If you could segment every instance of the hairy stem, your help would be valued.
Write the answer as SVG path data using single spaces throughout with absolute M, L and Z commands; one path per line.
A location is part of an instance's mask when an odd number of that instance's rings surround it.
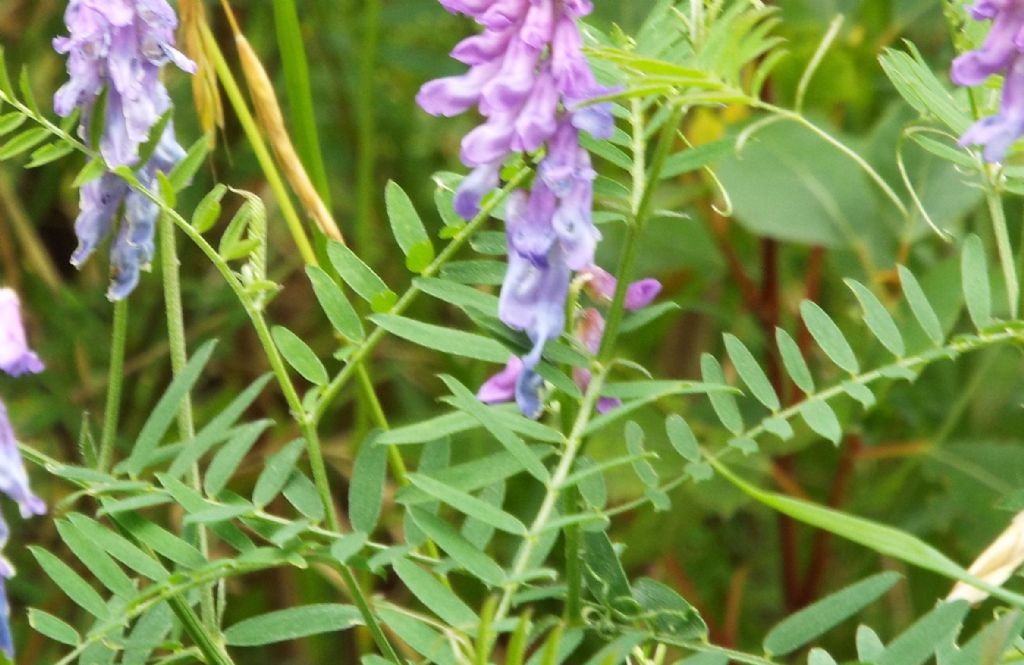
M 1010 319 L 1016 319 L 1019 313 L 1020 299 L 1020 288 L 1016 261 L 1009 236 L 1008 227 L 1002 200 L 1000 196 L 991 185 L 986 190 L 986 199 L 993 227 L 993 231 L 997 247 L 998 257 L 1006 285 Z
M 125 360 L 129 315 L 129 305 L 127 297 L 115 303 L 110 355 L 109 376 L 106 397 L 104 417 L 97 467 L 102 472 L 108 471 L 112 465 L 119 421 L 123 389 Z

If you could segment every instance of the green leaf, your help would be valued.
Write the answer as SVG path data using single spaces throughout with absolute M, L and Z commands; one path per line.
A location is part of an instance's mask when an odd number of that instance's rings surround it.
M 325 509 L 314 483 L 303 472 L 296 470 L 291 475 L 283 490 L 283 494 L 290 504 L 303 515 L 314 522 L 324 521 L 325 515 Z
M 381 608 L 378 612 L 381 619 L 407 644 L 414 650 L 424 656 L 426 662 L 438 665 L 458 665 L 459 661 L 455 657 L 448 637 L 436 631 L 423 622 L 403 612 L 385 608 Z
M 293 332 L 281 326 L 273 326 L 272 333 L 274 340 L 281 354 L 291 367 L 313 385 L 324 386 L 331 380 L 324 365 L 308 345 Z
M 970 317 L 977 328 L 981 329 L 986 327 L 992 323 L 991 287 L 988 275 L 988 264 L 983 244 L 979 237 L 972 234 L 966 238 L 962 255 L 961 272 L 964 296 Z
M 327 253 L 335 269 L 344 281 L 377 312 L 382 312 L 390 310 L 398 300 L 397 294 L 391 291 L 380 277 L 345 245 L 336 241 L 329 241 L 327 247 Z
M 885 556 L 889 556 L 958 581 L 966 582 L 1018 607 L 1024 608 L 1024 596 L 992 585 L 971 575 L 943 553 L 914 536 L 903 531 L 842 512 L 791 497 L 762 490 L 741 479 L 719 461 L 711 459 L 711 464 L 725 477 L 737 487 L 755 500 L 797 520 L 854 542 Z
M 379 443 L 390 445 L 408 445 L 429 443 L 453 435 L 483 427 L 477 419 L 462 411 L 456 411 L 416 423 L 396 428 L 385 433 L 381 437 Z M 561 443 L 564 439 L 563 435 L 551 427 L 523 417 L 514 405 L 499 405 L 489 409 L 495 420 L 514 432 L 535 440 L 553 443 Z
M 174 615 L 167 602 L 158 605 L 143 615 L 136 623 L 132 630 L 126 643 L 121 665 L 147 665 L 154 650 L 161 645 L 174 626 Z
M 499 420 L 493 416 L 493 408 L 487 406 L 480 402 L 472 392 L 462 384 L 452 377 L 445 375 L 441 377 L 452 392 L 455 405 L 479 421 L 524 467 L 533 477 L 545 484 L 550 478 L 550 474 L 542 462 L 531 450 L 521 438 Z
M 826 401 L 818 399 L 811 399 L 800 405 L 799 412 L 803 419 L 814 432 L 838 445 L 842 437 L 842 427 L 834 411 Z
M 480 620 L 470 607 L 449 588 L 444 585 L 435 577 L 407 559 L 398 559 L 394 565 L 394 570 L 407 588 L 424 606 L 449 625 L 466 632 L 479 624 Z
M 513 354 L 496 340 L 475 334 L 392 315 L 379 314 L 370 318 L 374 323 L 395 336 L 405 339 L 421 346 L 447 354 L 470 358 L 498 364 L 505 364 Z
M 109 610 L 102 598 L 89 584 L 58 557 L 44 549 L 34 546 L 29 548 L 31 552 L 43 570 L 54 582 L 63 593 L 75 603 L 99 619 L 106 619 L 109 615 Z
M 176 416 L 181 404 L 199 378 L 217 344 L 212 340 L 199 348 L 183 370 L 173 381 L 159 401 L 148 418 L 129 456 L 122 466 L 129 474 L 136 475 L 140 472 L 167 432 Z
M 421 291 L 445 303 L 453 305 L 465 311 L 477 312 L 492 318 L 498 318 L 498 298 L 477 288 L 436 278 L 425 278 L 421 277 L 414 280 L 414 285 Z
M 183 159 L 175 165 L 167 177 L 175 192 L 179 192 L 185 189 L 191 182 L 206 158 L 209 150 L 209 140 L 205 136 L 200 138 L 191 145 Z
M 340 287 L 336 284 L 324 270 L 315 266 L 308 266 L 306 271 L 311 283 L 316 297 L 332 326 L 347 339 L 359 341 L 364 340 L 365 334 L 360 318 Z
M 36 127 L 27 130 L 15 136 L 2 146 L 0 146 L 0 161 L 5 161 L 24 153 L 34 148 L 50 137 L 50 133 L 46 128 Z
M 25 167 L 27 169 L 35 168 L 52 163 L 72 153 L 75 149 L 72 145 L 64 143 L 53 143 L 41 147 L 37 149 L 32 153 L 30 161 Z
M 903 291 L 912 312 L 923 330 L 932 342 L 937 346 L 941 345 L 945 338 L 941 324 L 936 313 L 919 282 L 912 272 L 903 266 L 897 266 Z
M 58 520 L 56 524 L 58 532 L 65 543 L 78 559 L 82 561 L 91 574 L 113 593 L 121 598 L 126 599 L 134 597 L 137 591 L 131 580 L 110 556 L 69 522 L 65 520 Z
M 90 541 L 101 548 L 113 557 L 129 568 L 150 579 L 159 582 L 165 580 L 169 574 L 165 567 L 123 536 L 108 529 L 89 517 L 79 514 L 72 514 L 67 517 L 78 531 Z
M 204 478 L 204 491 L 211 496 L 217 496 L 222 491 L 236 471 L 238 467 L 267 427 L 267 423 L 261 422 L 240 427 L 234 435 L 216 454 L 207 468 Z
M 19 128 L 26 122 L 28 118 L 20 112 L 11 112 L 0 116 L 0 136 L 3 136 L 12 132 Z
M 957 601 L 952 603 L 941 603 L 934 609 L 918 620 L 891 643 L 875 662 L 878 665 L 922 665 L 933 656 L 939 643 L 957 630 L 970 608 L 966 601 Z
M 434 261 L 435 251 L 423 223 L 415 209 L 410 198 L 400 186 L 393 181 L 388 181 L 385 192 L 386 207 L 392 230 L 399 245 L 406 256 L 406 265 L 411 272 L 421 273 Z
M 429 495 L 449 505 L 463 513 L 500 530 L 519 536 L 524 536 L 528 533 L 525 525 L 515 517 L 504 511 L 463 491 L 456 489 L 425 475 L 414 473 L 409 475 L 409 480 L 413 485 Z
M 957 100 L 938 79 L 933 72 L 931 67 L 912 44 L 905 42 L 911 53 L 890 49 L 886 49 L 880 58 L 882 68 L 893 83 L 900 95 L 921 114 L 938 118 L 958 135 L 962 134 L 972 123 L 968 110 L 963 103 Z
M 227 187 L 222 184 L 218 184 L 203 198 L 197 206 L 193 214 L 191 222 L 192 226 L 200 233 L 205 233 L 212 229 L 219 219 L 222 212 L 222 201 L 227 191 Z
M 708 394 L 714 411 L 725 427 L 734 434 L 740 434 L 744 429 L 744 423 L 736 399 L 732 394 L 724 392 L 712 392 Z M 701 367 L 703 380 L 708 383 L 725 384 L 725 375 L 717 359 L 709 354 L 702 354 L 701 361 Z
M 351 522 L 355 530 L 368 533 L 372 533 L 377 525 L 381 511 L 387 472 L 387 448 L 374 444 L 380 432 L 374 431 L 369 434 L 361 445 L 356 457 L 349 489 L 349 509 Z
M 634 598 L 647 613 L 653 613 L 653 617 L 645 618 L 659 635 L 665 635 L 684 640 L 705 640 L 709 632 L 707 626 L 696 609 L 673 589 L 650 578 L 642 578 L 633 585 Z
M 897 357 L 901 357 L 905 354 L 906 348 L 901 334 L 894 320 L 886 308 L 870 289 L 853 279 L 845 279 L 844 282 L 854 293 L 861 305 L 865 315 L 864 321 L 875 336 L 887 350 Z
M 418 528 L 439 547 L 449 555 L 458 565 L 489 586 L 498 587 L 504 584 L 506 580 L 505 572 L 490 558 L 471 543 L 448 523 L 425 509 L 410 506 L 409 513 Z
M 267 460 L 263 471 L 260 475 L 253 491 L 252 500 L 255 505 L 262 508 L 271 502 L 285 487 L 305 449 L 306 443 L 304 439 L 299 439 L 291 442 Z
M 356 607 L 350 605 L 332 604 L 321 604 L 296 607 L 268 613 L 236 623 L 223 632 L 227 645 L 238 647 L 247 647 L 260 646 L 299 639 L 315 635 L 343 631 L 362 624 L 361 614 Z
M 837 665 L 837 663 L 833 657 L 827 652 L 819 648 L 813 648 L 808 655 L 808 665 Z
M 140 542 L 145 544 L 163 557 L 187 569 L 194 569 L 202 567 L 206 562 L 206 558 L 195 547 L 149 520 L 145 519 L 134 513 L 125 512 L 114 515 L 113 519 L 124 529 Z
M 878 574 L 847 587 L 818 601 L 790 616 L 771 629 L 765 638 L 763 645 L 765 652 L 771 656 L 786 656 L 823 635 L 829 630 L 851 617 L 883 595 L 901 579 L 900 574 L 893 572 L 886 572 Z
M 723 139 L 684 150 L 672 155 L 667 158 L 661 173 L 661 179 L 671 178 L 701 169 L 735 152 L 735 140 Z
M 184 517 L 183 523 L 187 525 L 198 524 L 210 524 L 225 523 L 253 513 L 255 509 L 253 505 L 245 503 L 210 506 L 192 511 Z
M 85 184 L 102 176 L 106 171 L 106 164 L 100 159 L 90 159 L 79 172 L 74 179 L 71 186 L 74 188 L 79 188 Z
M 858 360 L 848 342 L 836 324 L 821 307 L 812 301 L 806 300 L 801 303 L 800 311 L 804 322 L 812 336 L 824 352 L 836 365 L 852 374 L 858 374 L 860 369 Z
M 866 663 L 874 663 L 885 649 L 884 644 L 874 630 L 863 624 L 857 627 L 856 638 L 856 646 L 858 659 Z
M 675 450 L 684 458 L 690 462 L 700 462 L 702 455 L 698 442 L 688 423 L 679 414 L 672 414 L 666 420 L 665 425 L 669 441 Z
M 427 473 L 421 462 L 420 475 L 427 475 L 450 487 L 456 488 L 464 492 L 472 492 L 501 483 L 524 471 L 524 465 L 509 452 L 503 451 L 452 466 L 446 466 Z M 413 486 L 405 486 L 398 493 L 395 498 L 406 505 L 415 505 L 432 502 L 433 498 L 425 492 Z M 540 459 L 554 452 L 547 446 L 532 446 L 530 451 Z
M 781 407 L 781 403 L 776 392 L 764 371 L 747 347 L 736 336 L 726 333 L 724 337 L 727 352 L 740 377 L 759 401 L 772 412 L 778 411 Z
M 331 555 L 342 564 L 347 564 L 350 559 L 362 551 L 368 540 L 368 536 L 366 533 L 357 531 L 343 536 L 334 542 L 331 548 Z
M 28 612 L 29 623 L 36 631 L 54 641 L 74 647 L 78 646 L 81 642 L 81 638 L 75 629 L 62 620 L 42 610 L 30 608 Z
M 616 552 L 606 533 L 602 531 L 584 531 L 583 536 L 583 558 L 585 567 L 584 576 L 587 586 L 596 600 L 609 607 L 618 607 L 617 601 L 627 597 L 631 602 L 633 597 L 629 581 Z
M 659 478 L 654 468 L 646 458 L 646 452 L 644 447 L 645 435 L 643 429 L 635 421 L 631 421 L 626 424 L 625 431 L 625 437 L 628 451 L 633 459 L 632 464 L 634 471 L 646 487 L 655 488 L 659 486 Z
M 1019 636 L 1024 624 L 1024 616 L 1019 609 L 1005 614 L 982 629 L 955 653 L 944 665 L 998 665 L 1002 660 L 1002 656 L 1012 643 Z

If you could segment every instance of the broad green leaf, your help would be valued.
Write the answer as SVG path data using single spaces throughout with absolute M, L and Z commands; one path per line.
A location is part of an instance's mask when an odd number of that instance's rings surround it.
M 197 206 L 193 214 L 191 221 L 192 226 L 200 233 L 205 233 L 212 229 L 219 219 L 222 211 L 222 206 L 221 202 L 226 194 L 227 190 L 226 186 L 222 184 L 218 184 L 203 198 Z
M 391 334 L 424 347 L 447 354 L 470 358 L 498 364 L 505 364 L 513 354 L 501 344 L 493 339 L 455 329 L 430 324 L 399 316 L 379 314 L 371 317 L 372 321 Z
M 158 605 L 144 614 L 136 623 L 131 632 L 126 643 L 121 665 L 147 665 L 154 650 L 161 645 L 174 626 L 175 617 L 167 602 Z
M 813 648 L 808 655 L 808 665 L 837 665 L 836 660 L 827 652 L 819 648 Z
M 368 534 L 373 532 L 377 525 L 381 512 L 387 472 L 388 454 L 386 447 L 375 445 L 379 432 L 375 431 L 370 433 L 362 443 L 356 457 L 349 489 L 349 506 L 350 518 L 354 529 Z
M 903 338 L 894 320 L 886 308 L 870 289 L 853 279 L 844 279 L 845 283 L 854 293 L 863 308 L 865 316 L 864 321 L 875 336 L 887 350 L 897 357 L 902 357 L 906 350 Z
M 967 309 L 974 324 L 979 329 L 987 327 L 992 321 L 992 303 L 991 288 L 988 275 L 988 264 L 983 243 L 979 237 L 972 234 L 965 241 L 962 256 L 961 271 L 963 288 Z
M 290 504 L 303 515 L 314 522 L 324 521 L 325 515 L 325 508 L 318 494 L 315 484 L 302 471 L 296 470 L 291 474 L 283 490 L 283 494 Z
M 218 496 L 235 473 L 238 467 L 267 427 L 267 422 L 258 422 L 239 428 L 233 437 L 215 455 L 207 468 L 204 479 L 204 491 L 211 496 Z
M 175 418 L 182 402 L 197 381 L 210 358 L 217 343 L 211 341 L 200 347 L 183 370 L 174 380 L 159 401 L 148 418 L 128 458 L 122 465 L 129 474 L 136 475 L 142 470 L 145 462 L 155 450 L 167 432 Z
M 330 554 L 342 564 L 347 564 L 350 559 L 358 554 L 364 547 L 368 540 L 367 534 L 362 532 L 357 531 L 343 536 L 333 543 Z
M 799 413 L 812 431 L 838 445 L 842 437 L 842 427 L 834 411 L 826 401 L 818 399 L 811 399 L 799 405 Z
M 427 662 L 439 665 L 459 665 L 448 637 L 430 627 L 425 623 L 405 613 L 387 608 L 382 608 L 377 611 L 380 617 L 388 627 L 392 629 L 400 638 L 414 650 L 423 656 Z
M 903 291 L 912 312 L 923 330 L 931 341 L 937 346 L 941 345 L 944 340 L 943 328 L 935 311 L 915 275 L 903 266 L 897 266 Z
M 849 586 L 814 603 L 787 618 L 771 629 L 765 638 L 763 645 L 765 652 L 772 656 L 785 656 L 825 634 L 829 630 L 853 616 L 892 588 L 902 577 L 896 572 L 884 572 L 871 577 Z
M 113 519 L 135 539 L 151 548 L 162 557 L 187 569 L 194 569 L 202 567 L 206 562 L 205 557 L 195 547 L 149 520 L 145 519 L 134 513 L 127 512 L 114 515 Z
M 256 483 L 252 497 L 253 503 L 258 507 L 266 506 L 282 491 L 290 478 L 306 446 L 305 439 L 299 439 L 291 442 L 267 460 L 265 466 Z
M 480 620 L 470 607 L 449 588 L 441 583 L 432 575 L 416 564 L 406 559 L 398 559 L 394 565 L 394 570 L 407 588 L 424 606 L 445 622 L 453 627 L 466 631 L 476 626 Z
M 11 112 L 0 116 L 0 136 L 3 136 L 14 131 L 23 125 L 28 118 L 20 112 Z
M 874 663 L 877 659 L 885 650 L 885 646 L 875 631 L 868 626 L 862 624 L 858 626 L 856 634 L 856 646 L 858 659 L 866 663 Z
M 800 309 L 803 320 L 812 336 L 824 352 L 836 365 L 852 374 L 858 374 L 860 369 L 859 363 L 848 341 L 835 323 L 821 307 L 812 301 L 806 300 L 801 303 Z
M 465 311 L 471 310 L 494 318 L 498 318 L 498 298 L 477 288 L 436 278 L 421 278 L 414 280 L 415 286 L 423 292 L 443 302 L 456 306 Z
M 134 597 L 137 591 L 131 580 L 110 556 L 96 544 L 68 521 L 64 520 L 57 520 L 56 524 L 58 532 L 65 543 L 74 554 L 86 567 L 92 575 L 114 594 L 123 599 L 128 599 Z
M 41 147 L 34 150 L 29 161 L 25 167 L 26 169 L 37 168 L 49 164 L 62 158 L 74 152 L 74 147 L 65 143 L 53 143 Z
M 728 333 L 724 335 L 726 350 L 737 372 L 754 396 L 766 407 L 773 412 L 777 411 L 782 405 L 777 394 L 767 376 L 749 349 L 735 336 Z
M 359 341 L 365 337 L 365 332 L 361 321 L 355 310 L 341 289 L 324 270 L 315 266 L 308 266 L 306 271 L 317 299 L 332 325 L 339 332 L 347 339 Z
M 85 184 L 100 177 L 105 173 L 107 168 L 102 159 L 90 159 L 83 167 L 76 176 L 72 182 L 72 188 L 79 188 Z
M 502 482 L 525 471 L 524 465 L 508 451 L 502 451 L 453 466 L 449 466 L 428 472 L 421 464 L 420 475 L 426 475 L 450 487 L 456 488 L 464 492 L 473 492 Z M 434 501 L 431 495 L 413 486 L 406 486 L 397 493 L 396 499 L 408 505 L 417 505 Z M 552 449 L 544 446 L 532 446 L 530 449 L 540 460 L 552 454 Z
M 596 600 L 610 607 L 619 607 L 617 602 L 624 598 L 632 599 L 631 587 L 614 547 L 604 531 L 584 531 L 583 536 L 583 559 L 585 567 L 584 576 L 587 586 Z
M 646 452 L 644 447 L 645 435 L 643 429 L 635 421 L 629 421 L 625 429 L 625 438 L 628 451 L 632 459 L 633 469 L 644 485 L 650 488 L 659 486 L 659 478 L 654 468 L 646 458 Z
M 409 197 L 399 185 L 393 181 L 388 181 L 385 191 L 386 207 L 392 230 L 397 241 L 406 257 L 406 265 L 410 271 L 419 273 L 426 269 L 434 259 L 434 249 L 426 230 Z
M 195 141 L 188 150 L 184 158 L 179 162 L 175 166 L 167 176 L 175 192 L 183 191 L 191 182 L 206 158 L 209 151 L 209 140 L 204 136 Z
M 47 129 L 39 127 L 34 127 L 23 132 L 15 136 L 2 146 L 0 146 L 0 161 L 6 161 L 26 152 L 36 147 L 51 136 Z
M 323 386 L 329 382 L 330 378 L 326 369 L 321 361 L 305 342 L 294 333 L 286 328 L 276 325 L 272 330 L 274 340 L 282 355 L 289 365 L 308 381 L 314 385 Z
M 939 574 L 951 579 L 968 583 L 1020 608 L 1024 608 L 1024 596 L 992 585 L 971 575 L 943 553 L 914 536 L 903 531 L 842 512 L 791 497 L 762 490 L 741 479 L 719 461 L 711 459 L 712 465 L 725 477 L 747 495 L 779 512 L 805 523 L 854 542 L 879 553 Z
M 42 610 L 30 608 L 28 612 L 29 623 L 36 631 L 50 639 L 66 645 L 74 647 L 80 644 L 81 638 L 75 629 L 62 620 Z
M 967 108 L 950 93 L 934 74 L 931 66 L 926 63 L 915 47 L 907 43 L 910 53 L 887 48 L 879 59 L 883 69 L 902 97 L 921 114 L 938 118 L 958 135 L 963 133 L 973 123 Z
M 969 609 L 969 605 L 964 601 L 957 601 L 952 603 L 941 603 L 934 609 L 918 620 L 888 645 L 885 651 L 875 661 L 876 665 L 922 665 L 933 657 L 939 643 L 959 627 Z
M 343 631 L 358 625 L 362 625 L 361 615 L 357 608 L 351 605 L 329 604 L 299 606 L 273 612 L 247 619 L 233 625 L 223 632 L 227 645 L 238 647 L 251 647 L 295 640 L 315 635 Z
M 714 411 L 726 429 L 735 434 L 741 433 L 745 426 L 736 399 L 732 394 L 723 392 L 712 392 L 708 394 Z M 725 375 L 717 359 L 706 353 L 701 355 L 701 368 L 703 380 L 708 383 L 725 384 Z
M 550 474 L 542 462 L 531 450 L 519 436 L 492 415 L 493 409 L 483 404 L 462 384 L 452 377 L 448 376 L 441 377 L 452 392 L 456 407 L 462 409 L 478 420 L 524 467 L 536 479 L 545 483 L 549 480 Z
M 398 427 L 383 434 L 379 440 L 379 445 L 405 445 L 430 443 L 449 436 L 484 427 L 477 419 L 462 411 L 456 411 L 406 426 Z M 534 440 L 552 443 L 561 443 L 564 439 L 562 434 L 549 426 L 523 417 L 514 405 L 498 405 L 489 410 L 495 419 L 514 432 Z
M 644 619 L 651 624 L 658 635 L 666 635 L 677 639 L 694 640 L 705 640 L 708 633 L 707 626 L 697 610 L 673 589 L 650 578 L 642 578 L 633 585 L 633 594 L 640 607 L 649 613 L 653 613 L 653 617 Z
M 380 277 L 344 244 L 336 241 L 328 241 L 327 252 L 332 264 L 345 283 L 371 306 L 375 312 L 382 312 L 390 310 L 398 300 L 397 294 L 391 291 Z
M 54 582 L 63 593 L 75 603 L 100 620 L 109 617 L 109 609 L 99 594 L 88 583 L 57 556 L 39 547 L 29 547 L 31 552 L 43 570 Z
M 461 512 L 503 531 L 519 536 L 524 536 L 528 533 L 525 525 L 519 520 L 510 514 L 472 495 L 445 484 L 425 475 L 414 473 L 409 475 L 409 479 L 412 484 L 429 495 L 451 506 Z
M 444 520 L 421 508 L 410 507 L 409 512 L 414 522 L 433 542 L 450 556 L 460 566 L 489 586 L 496 587 L 503 585 L 506 580 L 505 572 L 490 558 L 476 547 Z
M 185 516 L 183 523 L 187 525 L 194 524 L 213 524 L 229 522 L 238 518 L 252 514 L 255 509 L 253 505 L 245 503 L 231 504 L 216 505 L 191 511 Z
M 691 462 L 700 462 L 702 455 L 698 442 L 688 423 L 679 414 L 673 414 L 666 419 L 665 424 L 669 441 L 673 447 L 682 457 Z
M 784 366 L 796 385 L 806 394 L 810 395 L 816 391 L 813 377 L 799 346 L 787 332 L 781 328 L 776 328 L 776 341 Z
M 661 178 L 671 178 L 701 169 L 718 160 L 735 152 L 735 140 L 723 139 L 688 149 L 669 156 L 666 160 L 661 173 Z
M 71 522 L 81 534 L 126 566 L 140 574 L 156 582 L 165 580 L 169 574 L 163 565 L 142 550 L 123 536 L 110 530 L 89 517 L 77 513 L 67 516 Z

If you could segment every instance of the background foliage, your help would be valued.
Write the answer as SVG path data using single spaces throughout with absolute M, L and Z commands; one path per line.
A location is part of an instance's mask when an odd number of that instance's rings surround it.
M 777 62 L 755 52 L 748 59 L 772 65 L 757 103 L 693 105 L 685 115 L 682 132 L 695 149 L 670 155 L 641 244 L 636 274 L 657 276 L 667 287 L 650 321 L 634 320 L 620 351 L 659 379 L 729 383 L 748 394 L 713 392 L 711 400 L 662 384 L 631 387 L 644 405 L 591 437 L 585 455 L 600 462 L 634 455 L 582 492 L 587 502 L 612 514 L 607 540 L 587 529 L 589 576 L 587 641 L 567 662 L 620 662 L 603 644 L 628 644 L 633 614 L 617 606 L 618 559 L 630 581 L 648 577 L 676 590 L 701 613 L 713 644 L 758 654 L 765 650 L 804 663 L 804 640 L 768 630 L 783 618 L 834 591 L 885 570 L 900 573 L 858 588 L 836 618 L 855 614 L 890 646 L 889 655 L 870 658 L 872 637 L 852 620 L 812 641 L 843 661 L 924 663 L 892 652 L 893 639 L 923 615 L 933 622 L 920 630 L 933 650 L 964 620 L 963 642 L 1012 599 L 1003 598 L 971 611 L 949 604 L 928 615 L 966 564 L 1001 532 L 1021 505 L 1024 373 L 1013 327 L 992 326 L 1010 313 L 978 164 L 948 138 L 968 106 L 962 93 L 929 105 L 928 85 L 949 89 L 945 73 L 954 52 L 944 4 L 930 0 L 779 0 L 770 33 L 787 54 Z M 458 141 L 472 120 L 438 120 L 412 109 L 421 82 L 455 71 L 446 56 L 458 32 L 473 29 L 424 0 L 359 1 L 302 0 L 298 5 L 332 210 L 357 253 L 400 295 L 411 280 L 389 228 L 384 195 L 389 180 L 406 191 L 438 248 L 444 219 L 436 207 L 434 172 L 457 170 Z M 102 261 L 76 274 L 65 261 L 73 248 L 74 178 L 86 161 L 76 155 L 41 169 L 23 170 L 23 161 L 0 164 L 0 275 L 22 293 L 37 347 L 50 371 L 4 393 L 22 439 L 50 459 L 77 464 L 102 425 L 111 319 Z M 319 424 L 323 450 L 342 513 L 357 531 L 372 531 L 375 542 L 393 546 L 423 527 L 447 490 L 430 485 L 444 467 L 496 454 L 495 429 L 454 428 L 448 445 L 399 445 L 416 474 L 410 489 L 387 483 L 378 516 L 385 448 L 375 448 L 376 408 L 351 385 Z M 336 375 L 338 338 L 319 304 L 244 133 L 230 107 L 217 145 L 175 206 L 186 218 L 217 181 L 255 193 L 267 202 L 269 275 L 287 294 L 269 302 L 267 319 L 296 333 Z M 239 623 L 280 608 L 339 602 L 340 579 L 310 556 L 302 566 L 279 565 L 225 582 L 227 639 L 240 663 L 353 662 L 374 648 L 362 629 L 263 646 L 267 625 Z M 410 425 L 455 410 L 473 413 L 459 387 L 476 387 L 494 368 L 492 346 L 439 354 L 446 338 L 402 328 L 408 319 L 374 319 L 391 333 L 374 349 L 371 381 L 391 425 Z M 220 340 L 193 389 L 197 424 L 206 425 L 269 370 L 245 312 L 204 255 L 189 242 L 181 246 L 188 343 L 197 358 L 206 340 Z M 119 574 L 86 569 L 67 549 L 94 526 L 81 515 L 95 512 L 68 477 L 33 468 L 34 484 L 58 518 L 16 525 L 9 553 L 21 571 L 9 588 L 16 618 L 31 606 L 58 616 L 85 633 L 91 622 L 43 572 L 47 559 L 21 546 L 31 543 L 105 586 L 121 584 Z M 244 413 L 249 431 L 222 422 L 224 446 L 253 447 L 231 476 L 230 490 L 272 513 L 318 520 L 317 503 L 297 489 L 280 497 L 301 448 L 291 444 L 300 435 L 278 390 L 260 390 Z M 119 456 L 125 458 L 171 380 L 159 275 L 152 275 L 132 299 Z M 598 65 L 634 87 L 665 73 L 636 57 L 671 62 L 677 50 L 662 41 L 668 20 L 644 21 L 659 2 L 598 2 L 593 31 Z M 405 317 L 507 341 L 477 299 L 459 308 L 451 283 L 493 284 L 502 242 L 495 224 L 476 236 L 433 286 L 443 297 L 416 299 Z M 47 99 L 64 75 L 48 40 L 61 31 L 61 1 L 0 0 L 0 39 L 11 71 L 26 65 L 39 100 Z M 471 503 L 463 533 L 505 564 L 517 552 L 516 532 L 534 516 L 542 496 L 528 475 L 463 486 L 483 499 Z M 361 584 L 397 607 L 420 611 L 431 578 L 401 550 L 385 550 L 383 559 L 356 566 Z M 839 518 L 806 514 L 764 491 L 776 491 L 888 525 L 931 544 L 947 558 L 927 566 L 861 524 L 842 540 L 805 525 Z M 615 215 L 629 186 L 629 146 L 600 147 L 600 197 L 607 219 L 600 263 L 614 270 L 624 237 Z M 272 75 L 290 118 L 297 112 L 283 74 L 272 2 L 232 2 L 246 35 Z M 124 500 L 166 491 L 197 522 L 217 523 L 216 556 L 236 556 L 233 504 L 189 508 L 188 489 L 146 475 L 145 491 L 123 485 L 110 493 Z M 819 389 L 848 385 L 794 409 L 793 437 L 749 436 L 766 414 L 801 402 L 801 370 L 776 344 L 776 326 L 787 331 Z M 484 586 L 463 576 L 454 586 L 466 603 L 440 608 L 440 621 L 473 623 L 486 606 Z M 69 650 L 16 620 L 22 663 L 54 663 Z M 642 121 L 656 139 L 664 91 L 622 100 L 622 130 Z M 186 144 L 202 134 L 184 77 L 172 76 L 178 131 Z M 693 447 L 673 414 L 680 414 L 707 451 L 742 450 L 723 460 L 756 488 L 746 492 Z M 322 366 L 275 330 L 303 391 L 320 381 Z M 685 604 L 674 615 L 661 607 L 645 628 L 696 639 L 694 616 Z M 1020 245 L 1020 172 L 1009 166 L 1003 202 L 1012 241 Z M 722 88 L 749 93 L 753 67 L 744 61 L 729 81 L 725 60 L 706 63 Z M 891 194 L 851 159 L 802 123 L 812 123 L 862 157 Z M 390 442 L 417 444 L 437 437 L 435 424 L 383 435 Z M 533 620 L 541 627 L 561 609 L 539 582 Z M 800 80 L 832 25 L 836 36 L 802 96 Z M 235 66 L 228 23 L 211 3 L 211 25 Z M 923 312 L 898 264 L 915 273 L 935 313 Z M 800 118 L 745 132 L 776 112 L 800 108 Z M 158 506 L 145 514 L 166 525 L 180 521 L 181 510 Z M 155 657 L 197 657 L 175 644 L 176 632 Z M 513 430 L 541 444 L 549 432 L 512 421 Z M 402 616 L 384 621 L 419 653 Z M 411 526 L 402 505 L 426 505 L 428 515 Z M 644 581 L 623 594 L 657 596 L 661 587 Z M 227 220 L 247 199 L 229 194 L 222 203 Z M 244 529 L 273 536 L 271 527 L 250 518 Z M 724 663 L 730 656 L 713 653 L 685 663 Z M 359 618 L 344 613 L 322 619 L 331 627 Z M 931 232 L 921 208 L 952 242 Z M 294 621 L 296 638 L 316 618 Z M 911 124 L 948 133 L 906 133 Z M 322 242 L 325 266 L 339 265 Z M 832 336 L 834 319 L 850 342 Z M 287 616 L 269 624 L 288 632 Z M 371 307 L 352 295 L 361 315 Z M 637 35 L 634 53 L 622 35 Z M 617 558 L 607 542 L 625 545 Z

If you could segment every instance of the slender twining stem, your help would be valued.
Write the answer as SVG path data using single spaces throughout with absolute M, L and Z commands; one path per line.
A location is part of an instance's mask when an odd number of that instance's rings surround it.
M 379 98 L 375 88 L 380 76 L 377 70 L 378 50 L 381 25 L 381 0 L 363 0 L 362 38 L 359 53 L 359 64 L 358 90 L 355 97 L 357 124 L 357 189 L 356 196 L 358 249 L 363 258 L 372 265 L 376 254 L 378 232 L 373 219 L 377 157 L 377 117 Z
M 263 139 L 260 130 L 230 69 L 217 42 L 205 23 L 201 28 L 205 47 L 211 56 L 220 81 L 259 164 L 278 202 L 281 212 L 296 245 L 305 263 L 309 265 L 318 265 L 315 252 L 282 178 L 275 167 L 274 160 Z
M 170 356 L 173 376 L 177 377 L 184 371 L 188 363 L 188 356 L 180 278 L 180 264 L 177 252 L 174 223 L 164 214 L 160 221 L 161 260 Z M 195 431 L 191 395 L 186 393 L 178 409 L 178 430 L 182 441 L 192 441 L 195 436 Z M 216 611 L 212 586 L 205 586 L 200 593 L 200 612 L 203 625 L 210 630 L 217 630 Z M 207 530 L 204 525 L 196 525 L 195 542 L 205 559 L 209 559 L 209 539 Z M 202 492 L 202 485 L 199 467 L 197 462 L 190 471 L 190 481 L 193 489 Z
M 992 223 L 999 259 L 1006 285 L 1009 308 L 1009 315 L 1011 319 L 1016 319 L 1019 313 L 1020 299 L 1020 288 L 1017 270 L 1016 258 L 1013 253 L 1002 199 L 993 185 L 994 176 L 992 166 L 986 169 L 988 175 L 989 185 L 986 189 L 986 199 Z
M 125 360 L 129 313 L 128 299 L 123 299 L 114 303 L 114 316 L 110 355 L 109 376 L 106 397 L 104 417 L 97 463 L 98 471 L 107 472 L 112 465 L 120 414 L 123 389 Z

